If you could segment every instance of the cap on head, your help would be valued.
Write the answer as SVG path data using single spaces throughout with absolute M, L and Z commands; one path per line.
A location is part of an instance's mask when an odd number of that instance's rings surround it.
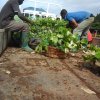
M 64 19 L 66 14 L 67 14 L 67 10 L 66 9 L 62 9 L 60 13 L 60 14 L 62 18 L 63 19 Z
M 19 5 L 21 5 L 22 4 L 24 0 L 18 0 Z

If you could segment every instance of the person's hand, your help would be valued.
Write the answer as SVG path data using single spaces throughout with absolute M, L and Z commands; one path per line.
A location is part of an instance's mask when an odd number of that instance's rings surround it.
M 30 23 L 33 27 L 34 23 L 31 19 L 29 23 Z
M 35 23 L 31 20 L 30 19 L 29 23 L 32 27 L 34 24 Z
M 70 23 L 70 25 L 74 30 L 77 26 L 78 28 L 78 23 L 73 19 Z

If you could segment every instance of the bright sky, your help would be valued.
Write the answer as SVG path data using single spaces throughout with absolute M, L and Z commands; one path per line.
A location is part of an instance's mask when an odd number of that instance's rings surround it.
M 45 9 L 45 11 L 47 7 L 47 3 L 45 2 L 53 3 L 54 3 L 53 5 L 52 3 L 49 7 L 49 12 L 53 12 L 54 13 L 59 14 L 61 9 L 62 8 L 66 9 L 68 12 L 81 11 L 86 11 L 91 12 L 96 15 L 98 13 L 100 13 L 100 0 L 35 0 L 38 1 L 42 2 L 40 4 L 39 2 L 37 3 L 36 4 L 37 7 L 41 7 Z M 30 6 L 34 6 L 35 5 L 34 2 L 29 2 L 29 0 L 25 0 L 22 6 L 20 7 L 23 8 Z M 4 5 L 7 0 L 0 0 L 0 9 L 1 9 L 3 5 Z M 61 6 L 60 7 L 55 5 L 54 4 L 60 4 Z

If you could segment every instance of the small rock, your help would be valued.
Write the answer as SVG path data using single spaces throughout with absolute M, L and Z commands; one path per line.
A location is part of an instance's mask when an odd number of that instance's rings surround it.
M 6 71 L 7 75 L 8 74 L 12 73 L 10 71 Z

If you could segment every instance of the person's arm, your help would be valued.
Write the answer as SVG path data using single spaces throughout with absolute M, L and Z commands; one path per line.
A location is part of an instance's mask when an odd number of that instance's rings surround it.
M 17 12 L 16 15 L 18 15 L 19 18 L 24 21 L 28 23 L 33 24 L 33 21 L 30 20 L 26 17 L 20 12 Z
M 76 28 L 78 25 L 78 23 L 73 19 L 70 23 L 72 27 L 72 28 Z

